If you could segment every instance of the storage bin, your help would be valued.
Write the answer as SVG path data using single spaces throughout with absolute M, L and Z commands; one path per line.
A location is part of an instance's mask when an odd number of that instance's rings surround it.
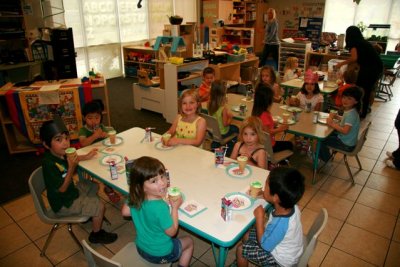
M 227 60 L 228 64 L 230 62 L 241 62 L 245 60 L 246 55 L 244 54 L 236 55 L 232 54 L 228 54 L 227 56 Z

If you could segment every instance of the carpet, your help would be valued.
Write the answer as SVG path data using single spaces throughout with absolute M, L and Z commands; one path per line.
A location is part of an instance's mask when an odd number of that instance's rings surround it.
M 133 127 L 139 127 L 144 128 L 150 126 L 156 128 L 154 132 L 159 133 L 163 133 L 171 126 L 165 120 L 161 114 L 145 110 L 135 110 L 133 106 L 133 97 L 132 84 L 137 79 L 121 77 L 107 80 L 111 120 L 112 125 L 119 133 Z M 34 153 L 27 153 L 11 155 L 8 152 L 4 137 L 0 130 L 0 204 L 4 203 L 29 193 L 28 183 L 27 182 L 33 170 L 40 166 L 42 158 Z

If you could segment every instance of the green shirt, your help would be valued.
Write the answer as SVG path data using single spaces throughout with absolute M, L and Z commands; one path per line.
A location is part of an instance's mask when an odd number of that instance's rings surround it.
M 216 118 L 217 120 L 221 135 L 227 134 L 230 128 L 228 124 L 228 126 L 224 126 L 223 121 L 223 117 L 222 113 L 224 109 L 225 106 L 221 106 L 212 116 Z
M 89 136 L 93 135 L 93 131 L 90 129 L 89 129 L 86 125 L 81 128 L 80 128 L 79 132 L 79 136 L 87 137 L 91 137 Z M 105 131 L 105 126 L 102 124 L 99 125 L 102 131 L 105 132 L 106 130 Z M 97 142 L 102 140 L 105 138 L 99 138 L 94 141 L 95 142 Z
M 170 212 L 169 207 L 165 201 L 161 199 L 162 200 L 145 200 L 139 210 L 133 207 L 130 208 L 132 218 L 136 229 L 137 235 L 135 243 L 140 249 L 153 256 L 164 256 L 170 254 L 173 248 L 173 244 L 170 236 L 169 236 L 164 232 L 174 224 Z
M 65 160 L 57 157 L 52 154 L 48 151 L 46 151 L 42 165 L 44 180 L 47 191 L 47 197 L 51 208 L 54 212 L 58 212 L 63 206 L 70 207 L 75 199 L 79 197 L 79 192 L 72 181 L 65 192 L 60 192 L 59 189 L 62 185 L 68 169 L 68 162 Z

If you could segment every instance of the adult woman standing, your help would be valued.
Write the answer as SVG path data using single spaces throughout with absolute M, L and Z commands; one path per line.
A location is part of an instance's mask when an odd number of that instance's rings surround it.
M 356 84 L 364 89 L 364 95 L 362 101 L 362 108 L 360 116 L 361 118 L 365 118 L 368 112 L 370 104 L 370 96 L 374 89 L 375 85 L 379 78 L 383 70 L 383 64 L 379 56 L 376 51 L 370 43 L 364 39 L 361 32 L 359 28 L 355 26 L 349 26 L 346 31 L 346 48 L 349 49 L 351 55 L 350 58 L 336 65 L 338 69 L 343 65 L 353 63 L 359 63 L 359 71 L 357 80 Z
M 274 67 L 276 70 L 278 62 L 279 47 L 278 28 L 278 23 L 276 17 L 276 13 L 275 9 L 271 8 L 270 7 L 267 11 L 267 16 L 268 18 L 266 26 L 265 26 L 264 45 L 263 51 L 260 59 L 259 66 L 261 67 L 265 65 L 267 58 L 271 52 L 274 62 Z

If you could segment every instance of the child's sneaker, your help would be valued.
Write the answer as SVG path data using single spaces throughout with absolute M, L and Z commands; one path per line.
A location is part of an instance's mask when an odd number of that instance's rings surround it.
M 111 188 L 107 186 L 105 186 L 104 189 L 104 193 L 107 195 L 111 202 L 116 203 L 118 203 L 120 201 L 120 197 L 118 193 L 116 192 Z
M 390 159 L 388 159 L 385 161 L 386 165 L 387 166 L 394 169 L 397 169 L 392 160 Z
M 388 151 L 386 151 L 386 155 L 390 158 L 393 158 L 393 156 L 392 152 Z
M 106 230 L 101 229 L 100 231 L 96 232 L 96 233 L 92 231 L 89 236 L 89 238 L 88 238 L 91 243 L 95 243 L 108 244 L 113 243 L 118 237 L 118 235 L 114 233 L 110 233 L 105 231 Z

